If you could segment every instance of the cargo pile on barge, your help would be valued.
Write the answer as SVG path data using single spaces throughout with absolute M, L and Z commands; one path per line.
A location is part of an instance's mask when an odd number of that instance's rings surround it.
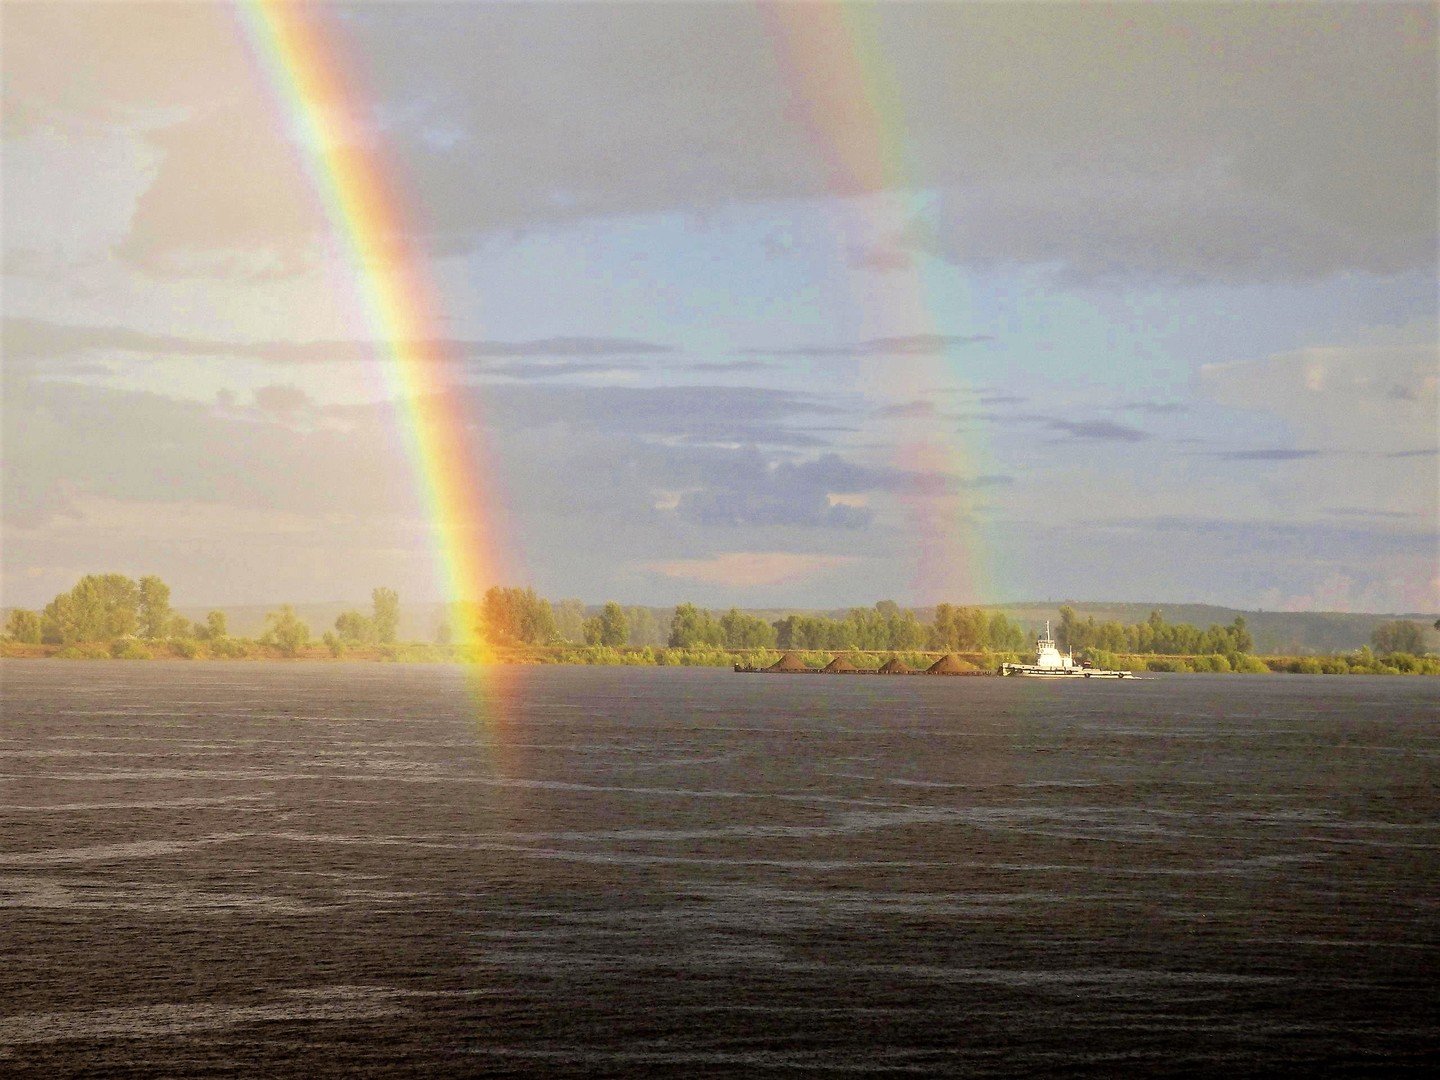
M 739 664 L 734 665 L 735 672 L 750 673 L 833 675 L 928 675 L 951 676 L 990 676 L 998 673 L 975 668 L 952 654 L 944 655 L 928 668 L 921 670 L 912 669 L 897 657 L 891 657 L 877 669 L 860 668 L 842 656 L 836 656 L 823 667 L 809 667 L 793 652 L 785 652 L 776 663 L 764 668 Z

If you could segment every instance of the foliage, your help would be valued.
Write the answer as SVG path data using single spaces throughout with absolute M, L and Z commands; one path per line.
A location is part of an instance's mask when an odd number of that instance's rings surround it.
M 337 617 L 334 624 L 334 636 L 340 644 L 367 644 L 379 642 L 380 638 L 375 620 L 357 611 L 347 611 Z
M 140 592 L 137 583 L 121 574 L 92 575 L 84 576 L 68 593 L 58 595 L 44 610 L 42 617 L 42 640 L 63 644 L 94 641 L 108 641 L 134 633 L 137 629 Z
M 651 608 L 640 606 L 625 609 L 629 627 L 628 644 L 635 647 L 660 646 L 665 644 L 668 627 L 660 622 Z
M 277 611 L 268 613 L 266 617 L 266 629 L 260 640 L 262 644 L 270 645 L 280 650 L 284 655 L 294 657 L 310 638 L 310 627 L 297 617 L 292 605 L 284 605 Z
M 553 606 L 553 617 L 556 636 L 563 641 L 578 642 L 583 640 L 583 626 L 585 619 L 585 606 L 580 599 L 563 599 Z
M 718 622 L 723 644 L 730 649 L 769 649 L 775 646 L 778 635 L 775 627 L 760 618 L 742 613 L 737 609 L 732 607 Z
M 36 611 L 21 609 L 15 609 L 10 612 L 7 624 L 7 635 L 14 641 L 27 644 L 39 644 L 42 639 L 42 619 Z
M 111 642 L 110 649 L 110 656 L 115 659 L 127 659 L 144 660 L 153 659 L 153 654 L 138 639 L 128 638 L 118 638 Z
M 164 637 L 171 632 L 172 611 L 170 605 L 170 587 L 156 575 L 142 577 L 138 584 L 138 607 L 139 629 L 142 636 L 153 639 Z
M 207 614 L 202 637 L 207 640 L 219 640 L 228 636 L 227 618 L 224 612 L 219 610 L 212 610 Z
M 232 638 L 227 636 L 214 639 L 208 644 L 208 650 L 212 657 L 223 659 L 244 659 L 258 655 L 255 643 L 242 638 Z
M 1400 653 L 1419 654 L 1424 652 L 1424 634 L 1420 624 L 1407 620 L 1395 620 L 1380 624 L 1372 631 L 1371 642 L 1376 653 L 1383 655 Z
M 378 586 L 372 592 L 373 616 L 373 631 L 375 640 L 382 644 L 390 644 L 396 641 L 400 619 L 398 593 L 394 590 Z
M 624 609 L 616 602 L 607 602 L 599 615 L 586 620 L 583 626 L 584 639 L 587 645 L 615 648 L 626 646 L 629 636 L 628 620 Z
M 1093 616 L 1081 621 L 1074 608 L 1067 605 L 1060 608 L 1060 621 L 1055 633 L 1056 644 L 1063 651 L 1081 652 L 1091 649 L 1133 654 L 1185 655 L 1248 653 L 1253 647 L 1253 641 L 1243 617 L 1237 617 L 1230 626 L 1213 625 L 1206 630 L 1184 623 L 1167 624 L 1159 611 L 1152 611 L 1145 622 L 1126 626 L 1114 621 L 1097 624 Z
M 693 649 L 706 646 L 717 647 L 723 643 L 724 632 L 711 613 L 687 602 L 677 606 L 672 617 L 668 645 L 674 649 Z
M 549 602 L 538 596 L 533 588 L 510 588 L 493 586 L 485 593 L 482 603 L 479 631 L 482 637 L 491 644 L 501 646 L 548 643 L 556 637 L 554 612 Z
M 823 616 L 792 615 L 775 623 L 776 646 L 781 649 L 820 649 L 913 650 L 923 648 L 932 635 L 911 610 L 903 611 L 892 601 L 881 601 L 872 609 L 856 608 L 849 611 L 844 619 L 839 620 Z
M 989 614 L 975 607 L 956 607 L 946 603 L 937 605 L 934 621 L 931 625 L 928 642 L 930 648 L 950 652 L 974 651 L 988 648 L 1000 650 L 1019 650 L 1026 647 L 1026 635 L 1021 627 L 1013 623 L 1001 612 Z
M 56 659 L 110 659 L 110 653 L 104 646 L 94 643 L 71 645 L 59 650 L 56 654 Z

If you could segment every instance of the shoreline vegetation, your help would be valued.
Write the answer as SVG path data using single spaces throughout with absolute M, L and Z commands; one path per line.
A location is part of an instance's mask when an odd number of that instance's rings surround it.
M 591 617 L 579 601 L 552 603 L 529 589 L 494 587 L 479 604 L 452 610 L 452 618 L 467 618 L 485 644 L 483 662 L 502 665 L 534 665 L 768 667 L 787 652 L 815 670 L 840 657 L 861 671 L 874 671 L 890 659 L 921 670 L 948 654 L 963 671 L 997 672 L 1002 664 L 1031 661 L 1029 632 L 1002 613 L 948 604 L 938 604 L 929 623 L 890 600 L 851 610 L 842 618 L 796 614 L 771 622 L 735 609 L 719 614 L 688 603 L 677 605 L 667 626 L 655 620 L 652 610 L 608 603 Z M 40 611 L 11 610 L 0 643 L 0 657 L 107 660 L 357 661 L 458 664 L 474 661 L 471 649 L 454 642 L 452 627 L 442 623 L 431 642 L 398 641 L 399 597 L 393 589 L 375 588 L 370 612 L 344 611 L 318 639 L 289 604 L 268 613 L 264 632 L 255 637 L 231 636 L 224 611 L 211 611 L 203 621 L 192 621 L 172 611 L 169 588 L 160 578 L 89 574 Z M 1146 672 L 1197 673 L 1403 674 L 1440 675 L 1440 657 L 1424 653 L 1425 627 L 1410 619 L 1377 625 L 1370 646 L 1325 656 L 1257 655 L 1243 617 L 1204 629 L 1186 623 L 1167 623 L 1157 610 L 1141 623 L 1097 622 L 1064 605 L 1054 635 L 1060 647 L 1097 667 Z

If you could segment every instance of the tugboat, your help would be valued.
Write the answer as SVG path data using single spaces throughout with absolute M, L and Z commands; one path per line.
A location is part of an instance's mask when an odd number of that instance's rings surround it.
M 1070 653 L 1061 656 L 1051 634 L 1048 620 L 1043 634 L 1036 639 L 1037 657 L 1035 664 L 1003 664 L 1001 674 L 1007 676 L 1055 678 L 1105 678 L 1120 679 L 1135 678 L 1131 671 L 1095 668 L 1086 663 L 1077 664 Z

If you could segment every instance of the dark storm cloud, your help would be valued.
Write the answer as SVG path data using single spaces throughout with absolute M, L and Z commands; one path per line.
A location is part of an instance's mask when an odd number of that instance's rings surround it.
M 753 359 L 742 360 L 692 363 L 685 366 L 684 370 L 702 373 L 715 373 L 719 374 L 728 373 L 755 372 L 774 369 L 776 365 Z
M 770 349 L 754 348 L 745 351 L 752 355 L 824 358 L 942 355 L 953 349 L 996 340 L 990 335 L 953 335 L 926 334 L 869 339 L 858 343 L 843 345 L 809 345 Z
M 1142 401 L 1129 403 L 1123 408 L 1155 415 L 1166 415 L 1181 414 L 1190 411 L 1190 406 L 1177 402 L 1148 402 Z
M 476 392 L 476 402 L 490 424 L 499 429 L 556 427 L 681 442 L 799 446 L 827 445 L 829 441 L 814 434 L 808 421 L 846 413 L 841 407 L 814 396 L 774 389 L 713 386 L 664 386 L 658 387 L 493 385 Z
M 1258 448 L 1212 452 L 1211 456 L 1227 460 L 1264 462 L 1269 461 L 1281 462 L 1285 461 L 1304 460 L 1322 456 L 1324 451 L 1308 449 Z
M 237 357 L 279 364 L 373 360 L 386 354 L 386 346 L 368 341 L 230 342 L 213 339 L 156 334 L 117 326 L 85 326 L 61 324 L 26 318 L 6 318 L 0 332 L 6 357 L 39 360 L 70 358 L 105 351 L 144 354 L 159 358 Z M 479 361 L 525 358 L 653 357 L 675 355 L 673 346 L 633 339 L 598 337 L 554 337 L 515 342 L 463 339 L 430 342 L 439 357 L 456 361 Z
M 884 418 L 908 419 L 929 417 L 934 415 L 937 411 L 936 407 L 931 401 L 917 400 L 909 402 L 888 405 L 876 410 L 875 415 Z
M 1075 421 L 1059 418 L 1044 418 L 1043 422 L 1051 429 L 1071 439 L 1132 443 L 1149 440 L 1153 437 L 1150 433 L 1130 426 L 1105 420 L 1083 421 Z
M 1220 5 L 894 4 L 875 8 L 864 45 L 883 65 L 905 136 L 909 182 L 937 196 L 902 240 L 867 258 L 882 269 L 904 267 L 908 245 L 972 266 L 1054 264 L 1076 279 L 1309 280 L 1349 270 L 1382 274 L 1434 265 L 1436 231 L 1435 9 L 1420 4 Z M 485 237 L 594 216 L 678 211 L 698 213 L 745 202 L 864 193 L 887 181 L 879 168 L 830 169 L 828 162 L 875 163 L 869 124 L 827 123 L 817 147 L 815 119 L 843 118 L 855 103 L 810 100 L 825 84 L 787 79 L 783 17 L 767 22 L 742 5 L 414 4 L 331 8 L 330 33 L 374 95 L 375 114 L 360 118 L 357 142 L 389 148 L 416 213 L 395 240 L 443 253 L 469 249 Z M 60 119 L 115 123 L 142 114 L 157 168 L 119 253 L 154 272 L 193 272 L 227 253 L 302 248 L 327 227 L 293 147 L 254 73 L 227 10 L 200 5 L 29 5 L 6 6 L 8 122 L 25 130 Z M 163 109 L 182 118 L 156 127 Z
M 538 363 L 532 362 L 490 364 L 483 369 L 484 375 L 496 375 L 519 380 L 543 380 L 617 372 L 645 370 L 641 365 L 578 361 Z
M 703 526 L 748 527 L 779 526 L 810 528 L 857 529 L 869 525 L 873 516 L 868 508 L 834 500 L 832 496 L 860 496 L 872 494 L 935 496 L 950 493 L 962 486 L 989 487 L 1009 482 L 1008 477 L 986 476 L 967 482 L 949 475 L 864 466 L 832 453 L 805 462 L 768 461 L 752 451 L 709 461 L 706 468 L 695 478 L 704 480 L 702 489 L 682 496 L 676 508 L 681 517 Z
M 1401 520 L 1410 519 L 1418 516 L 1416 512 L 1379 510 L 1359 507 L 1327 507 L 1323 512 L 1332 515 L 1346 517 Z

